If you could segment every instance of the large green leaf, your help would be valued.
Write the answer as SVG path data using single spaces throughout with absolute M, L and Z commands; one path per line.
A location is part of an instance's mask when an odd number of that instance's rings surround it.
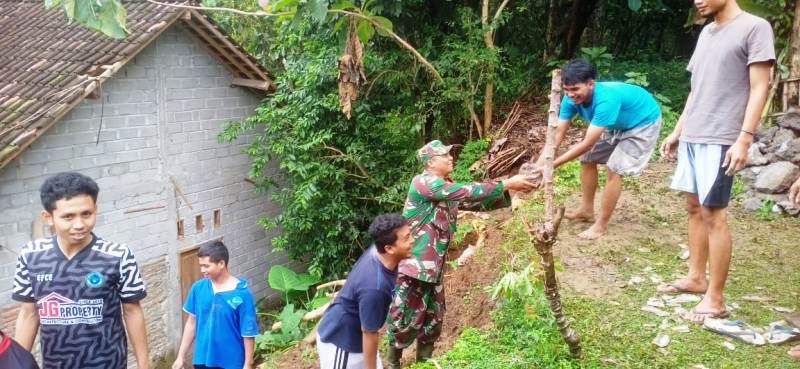
M 628 0 L 628 7 L 633 11 L 637 11 L 641 8 L 642 4 L 641 0 Z
M 311 18 L 320 23 L 324 22 L 327 14 L 328 8 L 328 0 L 309 0 L 307 4 L 308 8 L 309 7 Z
M 268 282 L 271 288 L 283 292 L 287 292 L 293 289 L 298 283 L 298 278 L 295 272 L 281 265 L 276 265 L 271 267 L 268 276 Z
M 291 285 L 292 289 L 300 291 L 306 291 L 312 286 L 316 284 L 320 281 L 320 278 L 312 275 L 308 273 L 302 273 L 297 276 L 296 284 L 292 286 Z
M 374 16 L 370 18 L 383 27 L 389 30 L 389 31 L 393 31 L 393 26 L 392 22 L 388 19 L 384 17 L 378 16 Z M 384 31 L 379 27 L 375 27 L 375 29 L 378 33 L 378 34 L 387 38 L 390 34 Z
M 357 24 L 356 30 L 359 38 L 362 43 L 367 43 L 371 39 L 375 32 L 374 27 L 370 23 L 366 21 L 360 20 Z
M 284 332 L 290 332 L 298 328 L 300 322 L 302 317 L 306 313 L 302 309 L 295 311 L 293 304 L 287 304 L 281 312 L 279 316 L 281 323 L 281 330 Z

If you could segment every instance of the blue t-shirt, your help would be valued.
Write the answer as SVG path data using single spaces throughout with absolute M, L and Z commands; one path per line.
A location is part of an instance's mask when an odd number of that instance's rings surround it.
M 212 281 L 206 277 L 194 283 L 191 288 L 183 308 L 186 312 L 195 316 L 195 344 L 193 356 L 193 364 L 228 369 L 242 369 L 244 362 L 244 348 L 243 337 L 253 337 L 259 334 L 254 301 L 245 279 L 239 278 L 239 282 L 234 290 L 213 293 Z
M 374 246 L 366 250 L 355 264 L 346 281 L 344 286 L 326 311 L 318 328 L 319 337 L 322 342 L 331 343 L 348 352 L 355 353 L 363 353 L 362 342 L 362 330 L 370 332 L 376 332 L 382 327 L 386 320 L 389 305 L 393 295 L 397 272 L 387 269 L 381 262 Z
M 578 114 L 588 121 L 593 125 L 603 127 L 607 129 L 625 131 L 654 122 L 661 116 L 660 108 L 653 96 L 646 90 L 640 86 L 619 82 L 596 82 L 590 106 L 576 105 L 565 95 L 562 100 L 559 117 L 561 120 L 569 119 Z

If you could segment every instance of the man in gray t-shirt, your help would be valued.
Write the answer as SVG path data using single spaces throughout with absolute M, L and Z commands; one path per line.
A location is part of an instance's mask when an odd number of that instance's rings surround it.
M 714 21 L 703 29 L 687 69 L 691 72 L 691 90 L 684 110 L 674 130 L 662 143 L 661 152 L 663 156 L 673 156 L 677 145 L 678 163 L 672 181 L 672 188 L 686 193 L 689 218 L 689 272 L 687 277 L 658 286 L 657 290 L 662 293 L 696 292 L 705 294 L 702 300 L 685 317 L 699 324 L 706 318 L 727 317 L 723 294 L 731 257 L 731 239 L 726 218 L 726 211 L 733 181 L 733 175 L 747 163 L 747 152 L 768 96 L 770 69 L 775 58 L 771 25 L 763 19 L 742 11 L 735 0 L 695 0 L 698 11 L 702 17 L 713 17 Z M 710 280 L 705 275 L 707 261 L 710 266 Z

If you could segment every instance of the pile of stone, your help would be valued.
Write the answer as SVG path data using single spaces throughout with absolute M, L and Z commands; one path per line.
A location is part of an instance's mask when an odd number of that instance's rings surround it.
M 772 212 L 780 212 L 794 216 L 800 215 L 800 209 L 794 208 L 788 200 L 787 194 L 791 185 L 800 175 L 800 109 L 792 108 L 777 120 L 777 125 L 761 129 L 757 132 L 748 154 L 748 167 L 739 173 L 745 186 L 743 206 L 747 211 L 754 211 L 762 207 L 767 200 L 773 204 Z

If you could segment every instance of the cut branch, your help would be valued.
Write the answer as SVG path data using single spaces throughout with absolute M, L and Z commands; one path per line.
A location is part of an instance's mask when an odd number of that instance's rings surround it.
M 576 331 L 570 327 L 570 323 L 565 317 L 560 299 L 555 271 L 553 248 L 557 240 L 558 229 L 564 213 L 563 206 L 559 207 L 558 212 L 554 216 L 553 181 L 553 162 L 555 150 L 554 143 L 561 97 L 561 71 L 556 68 L 553 73 L 551 88 L 547 135 L 543 153 L 545 160 L 543 172 L 545 211 L 544 222 L 538 224 L 533 230 L 523 216 L 523 224 L 530 235 L 535 248 L 540 257 L 540 263 L 544 271 L 544 291 L 559 330 L 567 345 L 572 356 L 577 357 L 581 355 L 580 339 Z

